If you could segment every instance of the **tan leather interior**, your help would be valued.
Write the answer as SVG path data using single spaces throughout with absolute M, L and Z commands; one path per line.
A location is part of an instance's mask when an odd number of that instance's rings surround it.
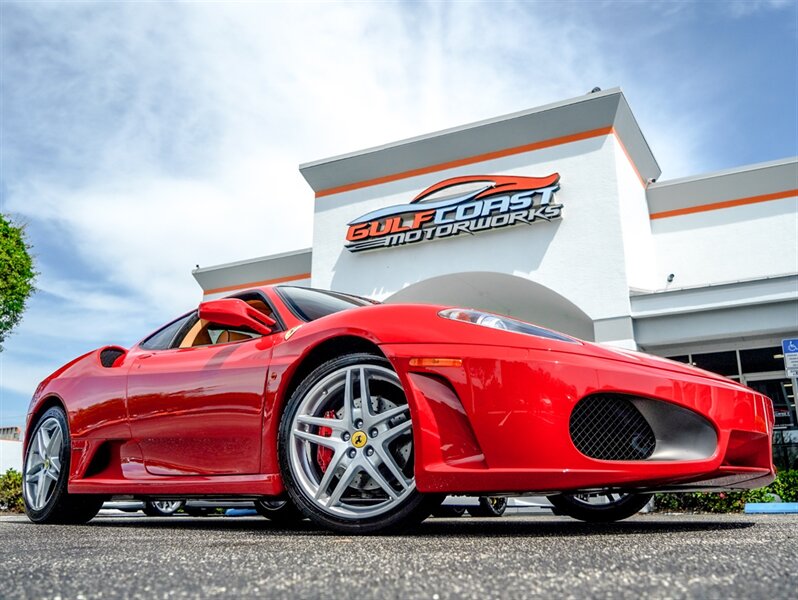
M 244 340 L 252 339 L 252 336 L 237 332 L 233 331 L 225 330 L 221 332 L 216 341 L 216 344 L 220 344 Z
M 276 318 L 271 309 L 265 302 L 261 300 L 253 299 L 245 302 L 260 312 L 273 319 L 276 320 Z
M 212 344 L 208 330 L 209 321 L 199 319 L 184 337 L 179 346 L 181 348 L 186 348 L 195 346 L 208 345 Z
M 200 319 L 192 327 L 184 337 L 179 346 L 180 348 L 184 348 L 209 345 L 213 343 L 209 331 L 211 324 L 210 322 Z M 251 339 L 251 336 L 233 331 L 225 330 L 220 334 L 215 343 L 220 344 Z M 257 299 L 247 300 L 248 304 L 271 318 L 276 318 L 268 304 L 261 300 Z

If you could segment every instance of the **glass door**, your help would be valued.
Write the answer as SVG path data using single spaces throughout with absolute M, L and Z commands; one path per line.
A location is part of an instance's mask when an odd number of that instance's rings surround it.
M 774 462 L 779 469 L 798 468 L 798 416 L 796 412 L 795 391 L 795 380 L 784 376 L 783 372 L 749 374 L 743 375 L 744 383 L 753 389 L 771 398 L 773 402 L 775 422 L 773 445 L 774 445 Z

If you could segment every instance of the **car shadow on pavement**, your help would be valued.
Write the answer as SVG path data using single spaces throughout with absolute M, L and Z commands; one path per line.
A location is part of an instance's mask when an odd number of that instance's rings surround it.
M 277 524 L 261 517 L 191 517 L 183 516 L 161 517 L 137 517 L 115 517 L 95 518 L 83 527 L 155 529 L 195 530 L 216 531 L 236 531 L 273 534 L 284 533 L 293 535 L 307 533 L 324 533 L 308 520 L 290 527 Z
M 455 518 L 451 519 L 431 518 L 414 527 L 384 535 L 395 537 L 405 535 L 417 537 L 437 536 L 522 537 L 581 536 L 675 534 L 691 532 L 726 531 L 751 528 L 755 525 L 755 521 L 725 520 L 716 516 L 707 516 L 706 520 L 669 515 L 665 517 L 646 516 L 614 523 L 595 524 L 560 518 L 544 517 L 510 518 Z M 91 521 L 86 527 L 228 531 L 248 532 L 255 535 L 338 535 L 322 529 L 307 521 L 291 527 L 281 526 L 260 518 L 207 517 L 203 518 L 178 517 L 156 518 L 101 518 Z
M 579 536 L 672 534 L 690 532 L 723 531 L 749 528 L 756 524 L 752 521 L 727 521 L 709 520 L 705 521 L 681 520 L 677 517 L 656 520 L 649 517 L 612 523 L 587 523 L 574 520 L 545 518 L 535 519 L 434 519 L 428 520 L 412 530 L 412 535 L 435 536 L 524 537 Z

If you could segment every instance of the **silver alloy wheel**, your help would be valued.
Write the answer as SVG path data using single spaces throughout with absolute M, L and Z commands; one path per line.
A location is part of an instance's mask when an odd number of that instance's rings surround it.
M 64 432 L 60 423 L 56 418 L 50 417 L 42 423 L 29 445 L 25 469 L 23 490 L 28 504 L 33 510 L 40 511 L 46 506 L 54 491 L 61 471 L 61 461 L 60 456 L 64 441 Z
M 183 500 L 157 500 L 150 503 L 159 510 L 164 513 L 170 514 L 175 512 L 180 509 L 183 503 Z
M 600 492 L 596 493 L 576 494 L 572 496 L 574 500 L 588 507 L 601 507 L 610 506 L 618 503 L 625 499 L 630 494 L 622 493 Z
M 348 519 L 361 519 L 382 515 L 400 505 L 415 489 L 415 480 L 412 471 L 412 424 L 403 389 L 396 373 L 388 368 L 372 364 L 356 364 L 333 371 L 312 387 L 302 399 L 291 424 L 289 450 L 290 467 L 295 480 L 308 500 L 323 512 Z M 320 464 L 319 449 L 326 449 L 329 459 L 325 467 Z

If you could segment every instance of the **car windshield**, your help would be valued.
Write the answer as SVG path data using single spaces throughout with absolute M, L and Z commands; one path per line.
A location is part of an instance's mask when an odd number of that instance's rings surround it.
M 276 290 L 288 307 L 297 317 L 305 321 L 311 321 L 338 312 L 352 308 L 374 304 L 374 302 L 367 299 L 340 293 L 292 286 L 279 286 Z

